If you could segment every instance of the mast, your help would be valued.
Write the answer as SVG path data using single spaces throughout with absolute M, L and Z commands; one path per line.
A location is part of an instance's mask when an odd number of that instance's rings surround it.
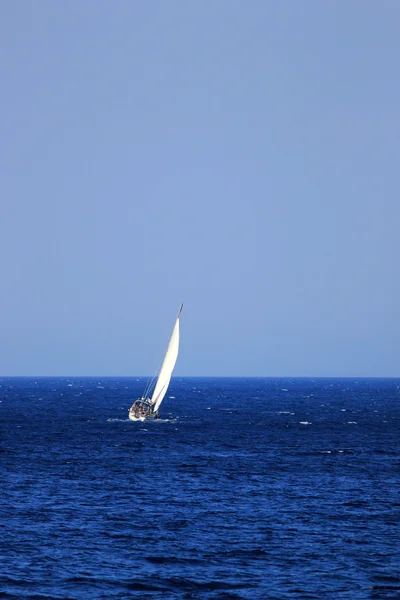
M 155 411 L 158 409 L 167 391 L 175 364 L 178 356 L 179 346 L 179 326 L 181 311 L 182 313 L 183 304 L 181 304 L 169 342 L 168 346 L 159 374 L 155 388 L 150 401 L 154 406 Z

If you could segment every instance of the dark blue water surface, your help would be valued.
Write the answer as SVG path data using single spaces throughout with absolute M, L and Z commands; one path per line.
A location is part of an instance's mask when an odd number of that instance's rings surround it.
M 0 598 L 59 599 L 191 598 L 196 599 L 400 599 L 400 380 L 300 379 L 174 379 L 161 409 L 162 419 L 157 422 L 129 422 L 126 414 L 131 403 L 144 389 L 144 379 L 97 379 L 3 378 L 0 382 L 1 417 Z

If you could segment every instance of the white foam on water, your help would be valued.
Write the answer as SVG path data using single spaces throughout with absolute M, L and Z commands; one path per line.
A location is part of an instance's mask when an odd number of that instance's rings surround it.
M 313 423 L 306 421 L 301 421 L 303 422 L 299 422 L 299 424 L 305 425 L 309 425 Z
M 353 421 L 349 421 L 348 424 L 357 424 L 357 422 Z

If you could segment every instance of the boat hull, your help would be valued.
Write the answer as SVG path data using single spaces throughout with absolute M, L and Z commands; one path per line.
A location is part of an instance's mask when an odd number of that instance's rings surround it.
M 134 421 L 141 421 L 141 422 L 149 420 L 156 420 L 160 418 L 158 414 L 159 413 L 151 415 L 150 415 L 146 417 L 140 416 L 141 417 L 136 417 L 133 413 L 129 412 L 129 420 Z
M 145 417 L 138 417 L 138 418 L 133 415 L 135 414 L 129 413 L 129 420 L 134 421 L 142 421 L 146 420 Z

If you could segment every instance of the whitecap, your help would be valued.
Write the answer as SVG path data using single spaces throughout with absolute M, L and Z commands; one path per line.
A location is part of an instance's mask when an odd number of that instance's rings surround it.
M 299 424 L 308 425 L 312 424 L 311 422 L 305 421 L 301 421 L 303 422 L 299 422 Z

